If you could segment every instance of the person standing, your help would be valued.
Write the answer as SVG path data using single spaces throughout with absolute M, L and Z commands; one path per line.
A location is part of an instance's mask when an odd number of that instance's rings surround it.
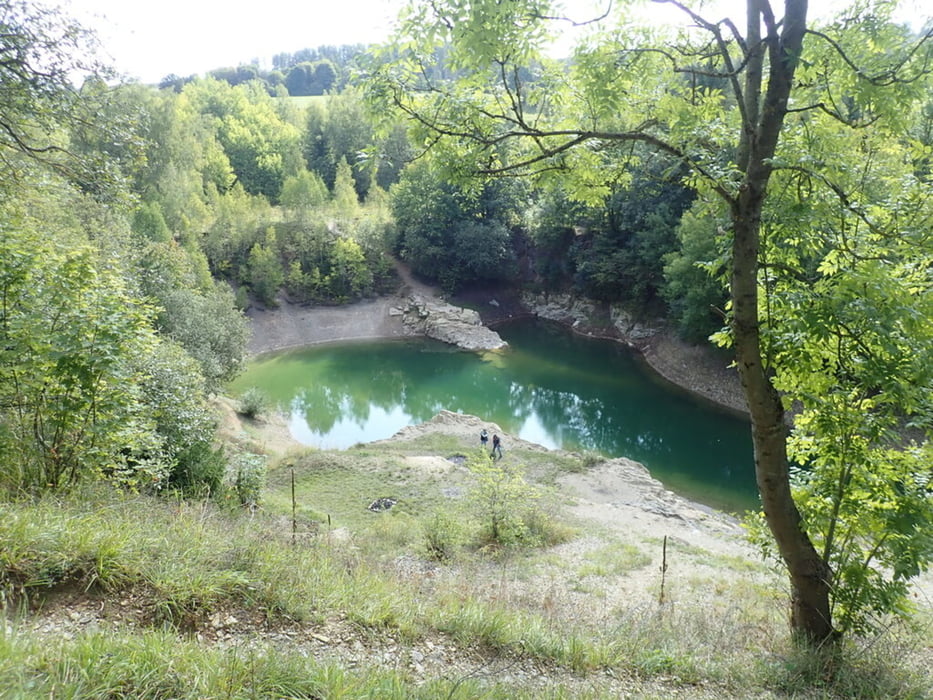
M 491 455 L 494 459 L 496 458 L 501 459 L 502 457 L 501 441 L 498 435 L 494 433 L 492 440 L 492 448 Z
M 488 440 L 488 434 L 487 430 L 483 427 L 480 434 L 481 445 L 484 450 L 487 446 Z

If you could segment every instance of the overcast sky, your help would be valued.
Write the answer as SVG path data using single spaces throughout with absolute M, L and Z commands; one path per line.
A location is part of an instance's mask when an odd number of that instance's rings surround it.
M 321 46 L 378 42 L 388 37 L 391 24 L 404 0 L 265 0 L 247 2 L 208 0 L 60 0 L 66 12 L 97 31 L 107 55 L 119 72 L 148 83 L 157 82 L 170 73 L 184 76 L 203 73 L 214 68 L 239 65 L 258 59 L 261 66 L 270 67 L 273 54 Z
M 227 0 L 48 0 L 61 4 L 66 12 L 96 30 L 113 65 L 121 73 L 146 83 L 154 83 L 171 73 L 183 76 L 205 73 L 211 69 L 248 63 L 256 59 L 263 68 L 271 68 L 272 55 L 325 45 L 378 43 L 388 37 L 394 19 L 406 0 L 269 0 L 245 3 Z M 605 4 L 607 0 L 563 0 L 572 17 L 587 18 L 591 7 Z M 741 18 L 745 0 L 706 0 L 706 4 L 717 5 L 716 13 Z M 914 18 L 932 15 L 930 10 L 920 11 L 929 0 L 905 0 L 911 8 L 906 16 Z M 842 0 L 817 0 L 811 3 L 811 14 L 824 10 L 829 5 L 848 4 Z M 652 6 L 652 22 L 679 15 L 668 6 L 663 15 L 656 4 Z

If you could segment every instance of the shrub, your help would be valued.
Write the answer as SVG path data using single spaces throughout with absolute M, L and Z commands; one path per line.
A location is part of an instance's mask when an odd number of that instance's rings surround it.
M 192 445 L 177 455 L 177 463 L 170 476 L 169 483 L 187 497 L 200 497 L 215 496 L 220 493 L 223 485 L 223 478 L 227 465 L 222 449 L 215 449 L 205 440 Z
M 547 530 L 543 522 L 548 519 L 538 506 L 541 492 L 524 479 L 524 469 L 520 466 L 499 460 L 495 461 L 483 450 L 479 449 L 467 462 L 467 467 L 475 475 L 477 482 L 470 496 L 470 502 L 481 526 L 480 539 L 486 544 L 509 546 L 516 545 L 536 546 L 542 542 L 540 535 Z
M 463 529 L 458 519 L 450 514 L 448 510 L 438 509 L 431 516 L 424 525 L 424 543 L 427 555 L 431 559 L 438 561 L 445 561 L 452 558 L 457 548 L 463 541 Z
M 244 416 L 251 419 L 257 419 L 269 410 L 269 400 L 265 393 L 257 387 L 249 387 L 240 397 L 240 402 L 239 413 Z
M 248 453 L 243 453 L 236 456 L 233 461 L 233 485 L 240 504 L 252 509 L 257 507 L 261 504 L 266 474 L 266 460 L 265 456 Z

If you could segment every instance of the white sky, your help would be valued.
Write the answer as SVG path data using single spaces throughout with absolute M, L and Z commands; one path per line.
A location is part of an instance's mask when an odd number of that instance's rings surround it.
M 66 12 L 97 31 L 108 57 L 118 72 L 146 83 L 156 83 L 171 72 L 180 76 L 204 73 L 212 69 L 249 63 L 255 58 L 263 68 L 271 68 L 272 55 L 325 45 L 378 43 L 389 36 L 394 19 L 406 0 L 271 0 L 247 3 L 228 0 L 47 0 L 61 4 Z M 715 13 L 739 18 L 743 17 L 744 0 L 706 0 L 704 4 L 716 6 Z M 604 6 L 607 0 L 563 0 L 573 18 L 588 18 L 591 6 Z M 921 11 L 929 0 L 905 0 L 908 18 L 930 16 L 931 10 Z M 810 14 L 822 13 L 830 6 L 848 5 L 844 0 L 812 0 Z M 671 8 L 653 5 L 652 21 L 681 15 Z
M 386 39 L 403 0 L 266 0 L 262 2 L 246 2 L 210 0 L 60 0 L 63 9 L 87 26 L 96 30 L 108 56 L 119 72 L 147 83 L 153 83 L 172 73 L 182 76 L 204 73 L 215 68 L 245 64 L 257 58 L 261 66 L 271 68 L 272 55 L 325 45 L 373 43 Z

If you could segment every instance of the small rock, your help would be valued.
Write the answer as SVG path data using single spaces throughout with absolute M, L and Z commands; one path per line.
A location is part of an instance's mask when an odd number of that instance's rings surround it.
M 383 497 L 375 500 L 368 506 L 368 510 L 375 512 L 382 512 L 390 509 L 397 503 L 397 499 Z

